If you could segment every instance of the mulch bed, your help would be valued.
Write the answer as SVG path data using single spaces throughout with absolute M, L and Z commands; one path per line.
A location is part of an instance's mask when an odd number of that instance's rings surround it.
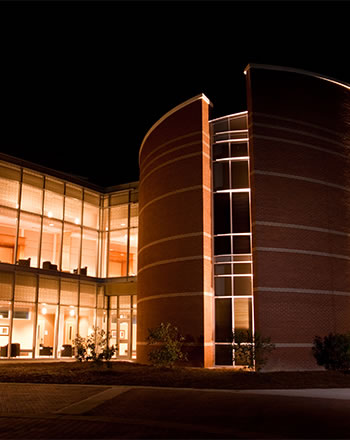
M 350 374 L 331 371 L 279 372 L 260 373 L 223 368 L 207 369 L 185 367 L 172 369 L 160 368 L 128 362 L 111 362 L 109 366 L 105 363 L 98 365 L 91 363 L 67 362 L 38 363 L 34 362 L 0 362 L 0 382 L 41 383 L 74 384 L 120 385 L 156 386 L 167 387 L 202 388 L 223 389 L 287 389 L 310 388 L 336 388 L 341 387 L 350 388 Z

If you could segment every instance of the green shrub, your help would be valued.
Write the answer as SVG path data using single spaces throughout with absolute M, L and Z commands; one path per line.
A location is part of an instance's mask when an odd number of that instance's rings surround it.
M 257 371 L 260 371 L 267 361 L 269 353 L 275 349 L 275 345 L 271 343 L 271 338 L 267 337 L 263 337 L 260 333 L 256 332 L 254 333 L 249 330 L 238 330 L 232 334 L 233 352 L 234 360 L 236 365 L 241 365 Z
M 117 350 L 115 346 L 109 347 L 109 343 L 110 335 L 102 329 L 100 329 L 97 327 L 93 327 L 93 331 L 86 339 L 78 335 L 77 336 L 74 341 L 76 353 L 75 354 L 76 359 L 80 361 L 79 362 L 92 360 L 92 361 L 96 362 L 104 360 L 109 361 Z
M 160 347 L 152 349 L 149 355 L 149 359 L 153 366 L 169 367 L 173 367 L 176 361 L 187 360 L 187 355 L 182 350 L 184 339 L 181 335 L 176 327 L 169 323 L 161 323 L 157 328 L 148 329 L 149 334 L 147 340 L 149 345 L 156 345 Z
M 350 334 L 331 333 L 323 338 L 317 336 L 315 337 L 313 343 L 312 351 L 318 365 L 323 366 L 328 370 L 336 370 L 345 371 L 350 369 Z

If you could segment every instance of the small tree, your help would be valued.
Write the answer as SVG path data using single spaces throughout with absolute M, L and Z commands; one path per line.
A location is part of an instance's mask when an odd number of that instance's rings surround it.
M 159 345 L 159 347 L 152 350 L 149 354 L 149 359 L 154 366 L 174 367 L 175 362 L 182 360 L 187 361 L 187 355 L 182 350 L 184 339 L 176 327 L 169 323 L 161 323 L 157 328 L 148 329 L 149 334 L 147 340 L 149 345 Z
M 259 372 L 266 363 L 268 359 L 268 355 L 275 349 L 275 345 L 271 342 L 271 338 L 267 337 L 263 337 L 260 333 L 256 332 L 254 333 L 249 330 L 238 330 L 232 334 L 233 352 L 234 360 L 236 364 L 246 366 L 251 369 L 254 369 Z
M 317 336 L 315 337 L 313 343 L 312 351 L 318 365 L 323 366 L 328 370 L 336 370 L 345 371 L 350 369 L 350 334 L 331 333 L 323 338 Z
M 110 335 L 102 329 L 100 329 L 97 327 L 93 327 L 93 332 L 85 338 L 78 335 L 77 336 L 74 341 L 76 349 L 76 353 L 75 357 L 81 362 L 91 360 L 95 362 L 105 360 L 109 361 L 117 350 L 115 346 L 109 347 L 108 343 L 110 338 Z

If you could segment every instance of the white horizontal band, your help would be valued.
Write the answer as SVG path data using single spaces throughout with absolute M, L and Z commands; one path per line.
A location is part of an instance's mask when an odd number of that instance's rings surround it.
M 255 134 L 252 135 L 253 138 L 265 140 L 278 142 L 279 144 L 279 148 L 281 148 L 280 142 L 281 143 L 288 143 L 294 145 L 300 146 L 329 154 L 330 154 L 344 158 L 348 159 L 348 156 L 344 155 L 344 154 L 327 149 L 322 147 L 318 147 L 308 143 L 284 138 L 271 136 L 267 136 Z M 344 147 L 346 146 L 345 145 L 341 145 Z M 339 143 L 336 144 L 340 145 Z M 349 149 L 349 147 L 346 147 L 347 148 Z
M 185 297 L 201 296 L 201 297 L 205 296 L 213 298 L 214 297 L 213 293 L 207 292 L 182 292 L 180 293 L 172 293 L 166 294 L 154 295 L 139 299 L 137 301 L 138 304 L 142 302 L 150 300 L 154 300 L 166 298 Z
M 168 237 L 158 240 L 149 243 L 138 250 L 138 255 L 140 255 L 143 251 L 149 247 L 169 241 L 176 240 L 184 239 L 194 237 L 203 236 L 208 238 L 212 238 L 211 234 L 204 232 L 194 232 L 196 233 L 192 233 L 177 235 Z
M 309 182 L 312 183 L 323 185 L 334 188 L 343 190 L 349 192 L 350 192 L 350 187 L 345 187 L 340 185 L 327 182 L 302 176 L 292 175 L 281 173 L 264 171 L 260 170 L 254 170 L 251 174 L 263 175 L 286 178 L 291 179 Z
M 343 291 L 327 290 L 317 289 L 307 289 L 291 288 L 263 287 L 256 287 L 255 286 L 254 291 L 261 292 L 268 292 L 289 293 L 293 293 L 312 294 L 333 295 L 346 296 L 350 296 L 350 290 L 349 292 Z
M 144 185 L 144 181 L 151 175 L 155 172 L 164 167 L 171 164 L 184 160 L 198 156 L 202 156 L 205 155 L 210 159 L 209 155 L 201 151 L 177 157 L 174 159 L 165 162 L 149 171 L 146 175 L 141 177 L 140 182 L 140 187 Z
M 258 225 L 276 227 L 288 228 L 306 230 L 310 230 L 310 231 L 326 233 L 343 236 L 350 236 L 350 233 L 347 233 L 335 230 L 310 226 L 293 224 L 275 222 L 257 221 L 252 224 Z
M 257 247 L 253 249 L 256 251 L 270 252 L 287 253 L 301 254 L 319 256 L 335 258 L 341 259 L 350 260 L 350 257 L 346 255 L 328 253 L 316 251 L 304 250 L 297 249 L 279 248 L 261 247 Z
M 276 348 L 309 348 L 313 347 L 313 344 L 311 343 L 276 343 L 274 344 Z
M 167 193 L 157 197 L 145 204 L 139 212 L 139 217 L 141 214 L 144 210 L 146 208 L 153 203 L 168 197 L 189 191 L 204 190 L 211 192 L 210 188 L 204 185 L 196 185 L 196 186 L 181 188 L 177 190 L 173 191 Z
M 158 261 L 144 266 L 139 269 L 138 270 L 138 274 L 139 274 L 143 271 L 152 267 L 158 266 L 160 265 L 169 264 L 187 261 L 202 260 L 212 261 L 211 257 L 203 255 L 199 255 L 195 256 L 183 257 L 178 258 L 163 260 Z

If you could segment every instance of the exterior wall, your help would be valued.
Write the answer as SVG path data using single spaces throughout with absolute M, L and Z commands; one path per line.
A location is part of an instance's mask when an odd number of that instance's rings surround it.
M 348 332 L 350 328 L 350 176 L 349 172 L 350 122 L 350 92 L 348 88 L 315 76 L 290 71 L 274 70 L 266 66 L 262 68 L 251 66 L 247 71 L 247 82 L 251 178 L 255 319 L 256 329 L 266 336 L 270 336 L 277 347 L 267 366 L 269 370 L 318 368 L 310 351 L 315 335 L 323 336 L 330 332 Z
M 213 364 L 213 310 L 211 183 L 210 148 L 207 98 L 202 95 L 186 102 L 165 115 L 146 135 L 140 151 L 139 234 L 138 274 L 138 295 L 137 358 L 139 362 L 147 363 L 149 347 L 147 345 L 148 328 L 156 327 L 162 322 L 169 322 L 177 326 L 182 334 L 187 337 L 187 350 L 192 364 L 209 366 Z

